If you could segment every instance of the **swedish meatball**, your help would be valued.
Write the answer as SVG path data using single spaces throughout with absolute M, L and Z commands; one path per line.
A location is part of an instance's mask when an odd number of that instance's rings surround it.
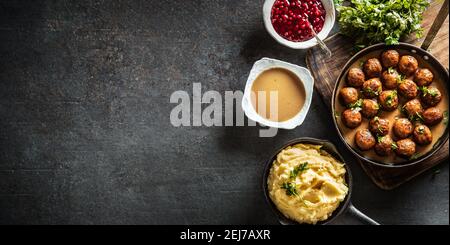
M 431 143 L 433 139 L 431 131 L 427 126 L 423 125 L 418 125 L 414 128 L 413 135 L 413 139 L 417 144 L 422 145 L 427 145 Z
M 395 89 L 397 86 L 398 81 L 400 77 L 400 76 L 396 70 L 390 68 L 382 73 L 381 79 L 385 88 L 388 89 Z
M 416 145 L 414 141 L 408 138 L 407 139 L 403 139 L 396 142 L 396 148 L 395 152 L 401 157 L 408 158 L 412 157 L 415 154 L 416 150 Z
M 423 111 L 423 108 L 419 100 L 418 99 L 414 99 L 404 103 L 406 104 L 402 107 L 402 111 L 411 119 L 412 118 L 420 117 Z
M 398 89 L 399 94 L 405 98 L 410 100 L 411 99 L 415 98 L 418 94 L 418 90 L 417 86 L 412 80 L 406 79 L 399 84 Z
M 398 106 L 398 98 L 396 90 L 384 90 L 379 96 L 379 102 L 383 110 L 390 111 L 391 111 L 395 110 Z
M 376 143 L 376 141 L 374 137 L 368 129 L 361 129 L 356 132 L 355 138 L 355 142 L 359 149 L 363 151 L 369 150 L 374 147 L 374 146 Z
M 440 109 L 435 107 L 432 107 L 427 109 L 423 112 L 422 116 L 426 125 L 431 126 L 435 125 L 442 121 L 443 117 L 443 114 Z
M 371 118 L 377 115 L 379 110 L 379 106 L 377 102 L 375 100 L 369 99 L 364 99 L 362 103 L 361 112 L 363 116 L 367 118 Z
M 345 87 L 341 89 L 339 95 L 341 100 L 344 105 L 348 105 L 349 104 L 354 103 L 358 100 L 359 96 L 358 94 L 358 90 L 352 87 Z
M 383 136 L 388 134 L 389 132 L 389 121 L 390 120 L 377 117 L 375 117 L 369 121 L 369 129 L 374 135 Z
M 363 84 L 365 80 L 365 75 L 363 71 L 359 68 L 352 68 L 348 71 L 347 78 L 347 83 L 349 86 L 356 87 L 361 87 Z
M 381 55 L 381 61 L 384 67 L 389 68 L 387 67 L 392 67 L 397 66 L 397 65 L 399 61 L 399 53 L 395 50 L 386 50 L 388 51 L 384 51 Z
M 405 55 L 400 58 L 400 59 L 398 67 L 400 72 L 408 76 L 409 76 L 413 75 L 418 68 L 418 61 L 412 56 L 408 55 Z
M 398 118 L 394 123 L 393 129 L 395 136 L 396 136 L 401 139 L 407 138 L 408 137 L 412 134 L 413 130 L 413 126 L 411 122 L 408 119 L 404 118 Z
M 395 146 L 393 139 L 388 135 L 385 136 L 379 137 L 376 144 L 374 149 L 377 155 L 383 156 L 387 156 L 391 154 L 393 149 Z
M 419 86 L 427 86 L 432 83 L 434 76 L 432 72 L 429 69 L 425 68 L 420 68 L 422 69 L 418 69 L 415 73 L 414 80 L 417 84 Z
M 421 99 L 423 103 L 427 106 L 434 106 L 438 104 L 442 99 L 442 95 L 440 91 L 435 87 L 430 86 L 428 87 L 422 87 L 421 90 Z
M 363 95 L 367 98 L 374 98 L 380 94 L 382 90 L 382 84 L 379 78 L 373 78 L 368 80 L 363 83 Z
M 345 125 L 349 128 L 354 128 L 358 127 L 361 123 L 362 122 L 362 118 L 361 114 L 358 110 L 350 109 L 346 109 L 342 114 L 342 120 Z
M 381 75 L 382 67 L 380 61 L 376 58 L 370 58 L 364 63 L 363 67 L 364 71 L 368 78 L 371 78 L 378 77 Z

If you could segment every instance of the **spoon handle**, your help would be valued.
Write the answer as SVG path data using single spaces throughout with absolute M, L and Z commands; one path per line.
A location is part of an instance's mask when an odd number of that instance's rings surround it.
M 348 207 L 348 212 L 352 215 L 354 216 L 367 225 L 380 225 L 380 224 L 360 211 L 351 203 L 350 203 Z
M 319 38 L 312 25 L 311 24 L 310 22 L 309 25 L 309 26 L 313 34 L 319 45 L 322 49 L 323 50 L 327 53 L 328 57 L 331 57 L 332 56 L 332 52 L 331 51 L 323 41 Z

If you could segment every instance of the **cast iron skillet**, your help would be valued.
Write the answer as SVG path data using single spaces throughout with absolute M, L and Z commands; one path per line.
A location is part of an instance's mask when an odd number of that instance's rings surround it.
M 449 72 L 436 58 L 426 51 L 413 45 L 405 43 L 399 43 L 398 45 L 390 46 L 383 43 L 370 46 L 362 50 L 353 56 L 345 65 L 336 81 L 331 100 L 332 114 L 333 122 L 340 138 L 348 149 L 361 160 L 381 167 L 396 168 L 414 165 L 427 159 L 435 153 L 445 144 L 449 137 L 449 129 L 448 124 L 442 137 L 438 139 L 431 150 L 425 154 L 413 160 L 405 160 L 404 162 L 393 164 L 388 164 L 366 158 L 359 152 L 346 142 L 346 141 L 342 135 L 336 120 L 335 113 L 335 101 L 338 91 L 339 84 L 342 80 L 342 77 L 346 75 L 348 70 L 352 64 L 362 57 L 374 51 L 391 49 L 402 50 L 406 51 L 412 55 L 422 57 L 429 65 L 435 69 L 444 82 L 446 82 L 447 94 L 450 94 L 448 85 L 449 77 Z
M 304 137 L 306 138 L 299 138 L 291 140 L 275 151 L 266 163 L 265 166 L 263 178 L 263 189 L 265 197 L 272 210 L 277 216 L 280 224 L 285 225 L 298 225 L 299 223 L 295 221 L 289 219 L 282 214 L 271 200 L 269 194 L 267 185 L 267 181 L 273 162 L 280 151 L 288 146 L 294 145 L 299 143 L 319 145 L 323 145 L 322 149 L 329 153 L 338 160 L 345 163 L 344 159 L 338 152 L 335 146 L 329 141 Z M 345 212 L 347 212 L 367 224 L 374 225 L 380 225 L 378 223 L 364 214 L 354 207 L 350 201 L 353 185 L 353 181 L 350 169 L 347 164 L 344 164 L 346 170 L 346 174 L 345 178 L 348 185 L 349 190 L 347 195 L 340 205 L 327 220 L 316 223 L 319 225 L 323 225 L 328 224 L 335 220 L 338 216 Z

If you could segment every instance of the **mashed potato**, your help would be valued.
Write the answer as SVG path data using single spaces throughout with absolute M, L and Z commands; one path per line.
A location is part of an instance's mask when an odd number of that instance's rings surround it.
M 345 170 L 344 165 L 329 154 L 321 149 L 321 145 L 297 144 L 283 149 L 277 156 L 273 163 L 268 179 L 268 188 L 270 198 L 277 207 L 287 218 L 302 223 L 315 224 L 320 221 L 324 221 L 330 217 L 333 211 L 337 209 L 348 193 L 348 188 L 345 182 Z

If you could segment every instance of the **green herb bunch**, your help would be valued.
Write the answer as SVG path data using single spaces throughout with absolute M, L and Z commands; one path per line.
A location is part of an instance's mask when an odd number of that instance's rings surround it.
M 398 44 L 400 38 L 408 34 L 415 32 L 418 39 L 422 36 L 423 30 L 421 26 L 422 14 L 429 5 L 428 0 L 352 0 L 348 1 L 340 0 L 335 0 L 336 8 L 339 14 L 339 19 L 340 29 L 342 33 L 355 39 L 358 46 L 362 47 L 376 43 L 383 42 L 389 45 L 393 45 Z

